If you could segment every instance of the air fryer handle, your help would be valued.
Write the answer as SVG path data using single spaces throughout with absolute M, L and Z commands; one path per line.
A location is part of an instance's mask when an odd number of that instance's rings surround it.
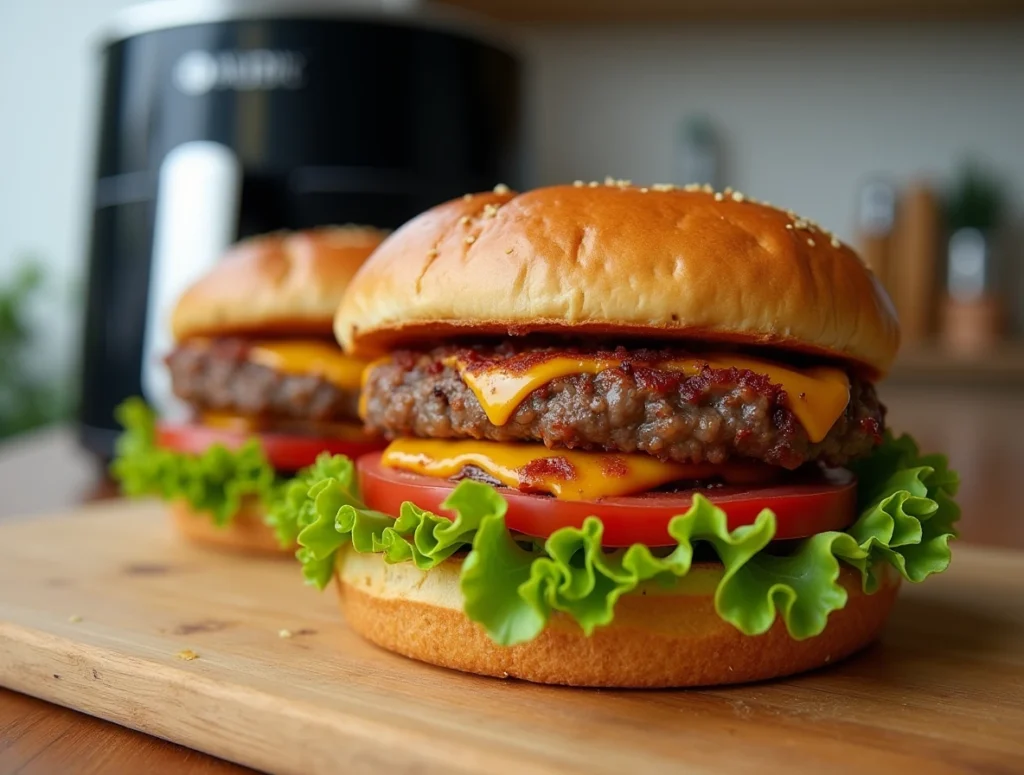
M 171 311 L 182 293 L 215 264 L 227 247 L 237 239 L 242 179 L 241 164 L 232 150 L 223 144 L 207 141 L 196 141 L 179 145 L 167 154 L 160 168 L 158 186 L 141 381 L 145 398 L 164 416 L 180 414 L 183 409 L 171 392 L 169 375 L 162 361 L 173 346 L 169 324 Z

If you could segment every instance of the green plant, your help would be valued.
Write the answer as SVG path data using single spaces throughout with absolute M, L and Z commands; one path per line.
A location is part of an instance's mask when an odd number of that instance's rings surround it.
M 999 180 L 975 160 L 969 160 L 963 164 L 947 199 L 946 210 L 947 221 L 950 233 L 962 228 L 973 228 L 985 231 L 991 230 L 998 225 L 1003 209 L 1003 191 Z
M 23 263 L 6 287 L 0 287 L 0 439 L 58 420 L 65 415 L 66 402 L 59 386 L 32 373 L 26 356 L 36 340 L 26 313 L 28 302 L 44 288 L 44 274 L 38 262 L 27 261 Z

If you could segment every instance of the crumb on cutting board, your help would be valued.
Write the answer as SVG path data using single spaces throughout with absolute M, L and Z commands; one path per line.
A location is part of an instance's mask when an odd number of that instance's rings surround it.
M 185 649 L 177 652 L 176 656 L 180 659 L 186 661 L 192 661 L 199 658 L 199 655 L 191 649 Z
M 293 634 L 289 629 L 283 628 L 278 631 L 278 636 L 283 639 L 292 638 Z
M 71 623 L 78 623 L 82 621 L 82 617 L 77 614 L 73 614 L 68 617 L 68 621 Z

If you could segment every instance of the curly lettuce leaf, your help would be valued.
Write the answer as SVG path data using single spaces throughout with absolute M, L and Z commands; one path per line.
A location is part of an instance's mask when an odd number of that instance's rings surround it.
M 802 639 L 821 634 L 831 613 L 845 606 L 848 594 L 838 580 L 843 563 L 859 571 L 865 593 L 877 591 L 886 564 L 914 583 L 949 566 L 949 547 L 960 511 L 953 500 L 959 481 L 940 456 L 921 457 L 914 442 L 907 436 L 896 439 L 888 437 L 873 456 L 858 466 L 860 515 L 847 531 L 829 531 L 805 539 L 784 554 L 771 542 L 776 530 L 775 515 L 766 508 L 753 523 L 729 532 L 725 513 L 698 494 L 689 510 L 671 520 L 669 531 L 676 545 L 657 552 L 639 544 L 612 552 L 601 547 L 603 527 L 598 514 L 587 519 L 581 528 L 561 528 L 542 543 L 509 533 L 503 520 L 507 505 L 496 489 L 468 480 L 456 486 L 443 507 L 457 514 L 453 521 L 405 503 L 397 520 L 367 509 L 359 500 L 350 471 L 347 477 L 326 478 L 309 487 L 304 501 L 296 490 L 294 509 L 302 510 L 309 523 L 298 536 L 305 577 L 322 588 L 332 578 L 337 549 L 349 542 L 355 551 L 381 553 L 387 562 L 411 562 L 426 571 L 461 550 L 470 550 L 460 570 L 466 616 L 482 625 L 492 639 L 504 646 L 527 641 L 539 635 L 555 611 L 569 615 L 587 634 L 613 621 L 616 602 L 648 580 L 671 586 L 689 574 L 696 545 L 713 549 L 723 566 L 714 596 L 717 613 L 747 635 L 763 634 L 780 616 L 792 637 Z
M 337 550 L 348 542 L 359 553 L 381 553 L 388 562 L 411 562 L 422 570 L 429 570 L 472 543 L 483 517 L 497 513 L 504 517 L 506 505 L 504 499 L 491 487 L 474 482 L 456 488 L 444 503 L 445 508 L 457 512 L 454 520 L 432 514 L 408 502 L 404 503 L 397 519 L 365 507 L 354 494 L 355 486 L 350 469 L 348 475 L 323 479 L 308 489 L 306 503 L 300 504 L 300 509 L 312 509 L 312 517 L 298 535 L 299 550 L 297 556 L 302 564 L 305 580 L 323 589 L 331 579 Z
M 346 486 L 351 486 L 355 468 L 349 458 L 322 453 L 317 457 L 314 464 L 298 471 L 294 477 L 281 483 L 266 506 L 266 524 L 272 528 L 281 547 L 292 547 L 296 545 L 299 533 L 316 519 L 313 500 L 307 497 L 308 492 L 314 484 L 329 479 L 335 479 L 346 482 Z
M 857 466 L 860 516 L 846 531 L 828 531 L 803 540 L 792 554 L 780 557 L 767 552 L 756 555 L 738 576 L 733 589 L 720 589 L 715 601 L 720 615 L 746 633 L 754 634 L 766 631 L 774 619 L 773 609 L 778 608 L 791 635 L 799 640 L 822 633 L 830 613 L 845 606 L 847 593 L 838 582 L 841 562 L 860 571 L 863 590 L 870 595 L 880 588 L 885 565 L 894 568 L 905 580 L 916 584 L 948 567 L 951 555 L 948 544 L 956 536 L 955 525 L 961 511 L 953 499 L 960 481 L 942 456 L 921 456 L 911 437 L 887 438 L 874 455 Z
M 468 616 L 482 625 L 494 640 L 507 646 L 533 639 L 542 631 L 554 610 L 570 615 L 587 635 L 613 620 L 616 601 L 646 580 L 670 581 L 687 575 L 692 564 L 695 542 L 710 543 L 722 561 L 728 578 L 768 544 L 775 531 L 775 515 L 764 509 L 753 524 L 729 532 L 725 513 L 697 494 L 689 511 L 671 521 L 669 531 L 678 544 L 664 557 L 655 556 L 651 549 L 639 543 L 622 550 L 608 551 L 601 547 L 603 524 L 597 517 L 588 517 L 581 528 L 562 528 L 545 541 L 542 557 L 523 551 L 510 539 L 502 541 L 499 533 L 509 536 L 499 515 L 487 519 L 490 534 L 478 535 L 462 571 L 461 586 Z M 497 607 L 488 602 L 498 594 L 491 589 L 507 578 L 516 582 L 514 598 Z
M 908 435 L 895 439 L 888 437 L 876 454 L 854 468 L 859 478 L 861 517 L 847 531 L 857 542 L 859 553 L 844 552 L 839 554 L 845 561 L 861 570 L 864 580 L 864 590 L 870 593 L 877 589 L 879 581 L 876 568 L 883 561 L 895 567 L 906 580 L 916 583 L 947 568 L 950 560 L 949 541 L 956 537 L 955 523 L 960 519 L 960 508 L 954 500 L 959 484 L 958 475 L 949 469 L 945 457 L 938 455 L 921 456 L 915 443 Z
M 115 458 L 110 467 L 112 475 L 120 484 L 123 492 L 130 497 L 157 496 L 165 500 L 183 499 L 196 511 L 210 514 L 215 524 L 225 526 L 239 509 L 244 498 L 251 495 L 266 499 L 273 497 L 276 475 L 256 440 L 250 440 L 237 450 L 229 450 L 221 445 L 213 445 L 201 454 L 183 454 L 159 447 L 156 442 L 156 415 L 140 398 L 131 398 L 121 404 L 115 411 L 116 418 L 126 430 L 116 441 Z

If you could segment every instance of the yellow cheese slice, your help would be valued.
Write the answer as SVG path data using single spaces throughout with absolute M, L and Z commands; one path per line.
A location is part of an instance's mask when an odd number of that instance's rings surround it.
M 717 477 L 729 482 L 746 482 L 772 475 L 769 467 L 756 464 L 687 464 L 664 462 L 645 454 L 624 454 L 567 450 L 549 450 L 540 445 L 467 440 L 452 441 L 431 439 L 404 438 L 392 442 L 383 453 L 382 462 L 385 466 L 436 478 L 448 479 L 460 473 L 468 466 L 474 466 L 508 487 L 525 491 L 549 493 L 562 500 L 585 500 L 638 494 L 675 481 L 702 480 Z
M 850 398 L 850 383 L 845 371 L 830 367 L 817 367 L 801 370 L 758 359 L 731 355 L 713 355 L 705 357 L 676 360 L 651 365 L 658 368 L 693 375 L 699 374 L 706 364 L 716 369 L 739 368 L 768 376 L 772 383 L 780 385 L 786 392 L 786 404 L 803 426 L 812 442 L 821 441 L 845 410 Z M 496 360 L 468 362 L 453 356 L 444 362 L 458 371 L 465 384 L 473 391 L 490 422 L 499 426 L 506 424 L 526 397 L 532 392 L 557 379 L 578 374 L 593 374 L 622 365 L 620 359 L 557 356 L 526 364 Z
M 255 342 L 250 346 L 247 357 L 249 361 L 272 369 L 280 373 L 296 375 L 312 375 L 320 377 L 345 390 L 359 389 L 366 363 L 346 355 L 337 345 L 328 342 L 295 340 Z

